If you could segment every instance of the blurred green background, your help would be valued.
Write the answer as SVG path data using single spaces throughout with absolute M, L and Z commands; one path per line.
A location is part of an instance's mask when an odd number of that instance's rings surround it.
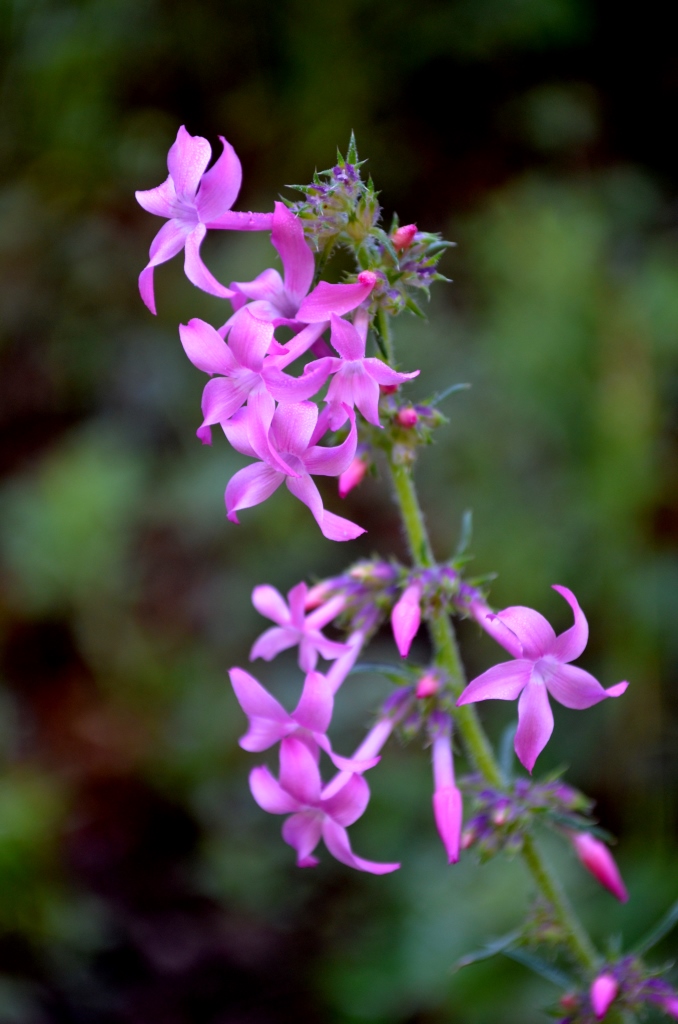
M 632 681 L 624 700 L 580 714 L 556 708 L 556 734 L 537 768 L 571 764 L 568 778 L 596 797 L 602 822 L 622 838 L 616 852 L 633 897 L 625 908 L 597 888 L 565 849 L 553 851 L 575 900 L 597 937 L 614 930 L 633 941 L 676 896 L 678 593 L 678 154 L 674 139 L 678 60 L 665 6 L 651 0 L 626 18 L 610 0 L 344 0 L 339 4 L 265 0 L 2 0 L 0 131 L 0 676 L 0 1021 L 17 1024 L 274 1024 L 299 1020 L 348 1024 L 532 1024 L 558 993 L 506 960 L 450 972 L 455 958 L 519 922 L 529 890 L 521 863 L 447 866 L 431 820 L 427 755 L 394 747 L 370 776 L 374 801 L 351 835 L 364 856 L 404 862 L 398 873 L 379 879 L 349 871 L 324 854 L 316 871 L 297 871 L 274 818 L 254 807 L 245 782 L 253 760 L 236 746 L 245 721 L 228 688 L 226 668 L 241 663 L 264 624 L 249 605 L 251 587 L 266 580 L 286 591 L 301 578 L 321 578 L 362 554 L 403 552 L 386 484 L 368 480 L 345 502 L 346 514 L 370 529 L 360 543 L 334 546 L 322 538 L 306 509 L 282 491 L 235 527 L 225 522 L 222 494 L 227 477 L 244 462 L 220 438 L 207 450 L 195 439 L 203 377 L 182 356 L 176 324 L 193 316 L 223 323 L 222 303 L 190 288 L 176 259 L 156 272 L 159 318 L 143 307 L 135 283 L 159 221 L 137 208 L 132 191 L 158 185 L 176 129 L 232 141 L 245 167 L 239 209 L 269 209 L 287 182 L 308 181 L 355 132 L 387 211 L 458 241 L 441 268 L 456 284 L 437 287 L 428 325 L 403 317 L 395 326 L 402 365 L 423 371 L 408 393 L 422 398 L 448 383 L 470 382 L 444 407 L 451 421 L 423 456 L 418 473 L 438 554 L 450 554 L 464 508 L 474 509 L 477 572 L 498 571 L 492 602 L 532 604 L 564 629 L 570 614 L 549 584 L 575 589 L 591 622 L 593 640 L 580 663 L 605 682 Z M 267 238 L 223 233 L 204 245 L 206 260 L 221 280 L 247 279 L 271 263 Z M 336 746 L 347 753 L 389 684 L 367 675 L 350 682 L 336 711 Z M 300 680 L 291 656 L 259 673 L 285 699 L 293 700 Z M 465 627 L 461 639 L 473 673 L 498 660 L 491 642 Z M 495 737 L 516 711 L 491 702 L 483 713 Z M 333 511 L 340 508 L 331 481 L 324 492 Z M 675 937 L 657 952 L 676 955 Z

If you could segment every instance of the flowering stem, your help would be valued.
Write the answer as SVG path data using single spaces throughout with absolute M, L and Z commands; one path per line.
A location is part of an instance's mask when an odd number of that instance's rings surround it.
M 553 913 L 563 932 L 563 940 L 575 961 L 588 971 L 595 967 L 598 956 L 586 932 L 576 916 L 560 883 L 543 857 L 531 835 L 524 836 L 522 855 L 537 887 L 551 906 Z M 433 567 L 436 563 L 418 499 L 410 467 L 391 463 L 390 467 L 394 483 L 397 500 L 414 564 L 420 567 Z M 472 705 L 466 705 L 455 709 L 455 716 L 470 759 L 491 786 L 502 788 L 505 783 L 486 734 Z M 428 615 L 428 623 L 437 663 L 446 671 L 452 692 L 458 697 L 466 682 L 452 621 L 444 608 L 434 608 Z

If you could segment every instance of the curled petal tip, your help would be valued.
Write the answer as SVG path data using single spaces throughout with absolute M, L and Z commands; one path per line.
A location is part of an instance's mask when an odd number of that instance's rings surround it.
M 607 697 L 619 697 L 625 693 L 629 685 L 627 681 L 623 681 L 607 689 L 605 693 Z

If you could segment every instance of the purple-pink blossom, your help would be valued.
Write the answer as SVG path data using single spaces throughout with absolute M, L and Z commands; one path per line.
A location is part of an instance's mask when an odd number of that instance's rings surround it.
M 422 589 L 420 583 L 416 582 L 409 585 L 393 608 L 391 614 L 391 621 L 394 638 L 401 657 L 407 657 L 413 640 L 419 628 L 421 620 L 421 605 Z
M 220 284 L 204 264 L 200 255 L 200 247 L 208 228 L 225 228 L 239 230 L 269 230 L 272 226 L 273 214 L 232 212 L 231 208 L 240 190 L 242 175 L 240 162 L 231 145 L 221 136 L 222 153 L 210 170 L 206 170 L 212 151 L 209 142 L 200 136 L 191 136 L 182 125 L 168 154 L 168 179 L 158 187 L 135 193 L 138 202 L 148 212 L 168 219 L 151 243 L 148 263 L 139 276 L 139 289 L 143 300 L 152 313 L 156 312 L 153 278 L 154 267 L 168 260 L 185 248 L 185 273 L 189 280 L 200 289 L 220 297 L 231 298 L 233 291 Z
M 470 682 L 457 702 L 459 706 L 487 699 L 513 700 L 519 697 L 518 710 L 519 721 L 514 743 L 517 756 L 530 773 L 536 760 L 548 741 L 553 729 L 553 715 L 549 702 L 549 694 L 566 707 L 574 709 L 586 709 L 609 697 L 618 697 L 628 688 L 628 682 L 623 681 L 605 690 L 592 674 L 568 663 L 579 657 L 585 648 L 588 638 L 587 621 L 573 593 L 567 587 L 553 586 L 570 605 L 574 614 L 574 625 L 558 636 L 544 617 L 535 610 L 521 606 L 513 606 L 494 614 L 474 601 L 471 612 L 489 634 L 510 653 L 515 660 L 494 666 Z
M 622 902 L 628 901 L 628 893 L 614 858 L 606 845 L 588 832 L 571 832 L 570 837 L 575 851 L 581 863 L 597 880 L 603 886 Z
M 346 644 L 330 640 L 320 631 L 341 613 L 346 602 L 342 596 L 333 597 L 305 616 L 305 605 L 308 587 L 304 582 L 300 582 L 288 592 L 287 604 L 277 589 L 267 584 L 255 587 L 252 593 L 252 603 L 260 614 L 277 624 L 263 633 L 255 642 L 250 653 L 250 661 L 260 657 L 269 662 L 284 650 L 299 645 L 299 665 L 303 672 L 312 672 L 316 667 L 319 654 L 327 660 L 333 660 L 349 652 L 350 647 Z
M 238 523 L 237 511 L 262 503 L 284 482 L 291 493 L 309 507 L 324 536 L 331 540 L 344 541 L 354 539 L 365 531 L 362 527 L 325 509 L 318 489 L 311 475 L 338 476 L 348 468 L 355 454 L 357 443 L 357 434 L 353 410 L 348 410 L 351 425 L 348 436 L 336 447 L 320 447 L 316 442 L 326 431 L 326 422 L 319 418 L 317 405 L 311 402 L 281 404 L 272 415 L 268 408 L 261 409 L 257 415 L 248 415 L 247 409 L 241 409 L 223 428 L 232 446 L 242 454 L 262 460 L 237 472 L 228 483 L 225 494 L 228 520 Z
M 255 800 L 263 810 L 275 814 L 290 814 L 282 828 L 283 839 L 297 852 L 297 866 L 310 867 L 317 865 L 318 861 L 313 852 L 322 838 L 328 850 L 337 860 L 355 869 L 375 874 L 391 873 L 401 865 L 394 863 L 380 863 L 366 860 L 353 853 L 346 829 L 364 813 L 370 796 L 369 787 L 361 775 L 354 773 L 341 773 L 324 788 L 316 760 L 306 744 L 293 736 L 282 740 L 280 747 L 280 775 L 277 781 L 266 766 L 254 768 L 250 775 L 250 787 Z

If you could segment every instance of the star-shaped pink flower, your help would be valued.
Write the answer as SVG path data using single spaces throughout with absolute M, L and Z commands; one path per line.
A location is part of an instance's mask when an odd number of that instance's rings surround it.
M 269 585 L 261 585 L 254 588 L 252 595 L 252 603 L 259 613 L 275 622 L 276 626 L 263 633 L 254 644 L 250 653 L 250 661 L 261 657 L 268 662 L 284 650 L 299 645 L 299 666 L 305 672 L 311 672 L 315 669 L 319 655 L 328 660 L 334 660 L 349 652 L 350 648 L 345 644 L 330 640 L 321 632 L 322 628 L 338 616 L 345 606 L 345 599 L 338 594 L 306 616 L 304 611 L 308 586 L 302 581 L 288 592 L 288 604 L 276 588 Z
M 553 586 L 570 605 L 574 613 L 575 625 L 558 636 L 544 617 L 533 609 L 521 606 L 508 607 L 495 615 L 488 610 L 484 617 L 475 609 L 474 616 L 495 639 L 508 650 L 515 660 L 494 666 L 469 683 L 456 704 L 462 705 L 487 699 L 511 700 L 519 697 L 518 711 L 519 723 L 515 738 L 515 751 L 522 764 L 531 772 L 537 758 L 550 738 L 554 724 L 553 715 L 548 698 L 549 694 L 566 707 L 574 709 L 586 709 L 609 697 L 618 697 L 626 691 L 629 682 L 621 682 L 606 690 L 590 673 L 569 664 L 581 655 L 588 640 L 588 623 L 574 595 L 567 587 Z

